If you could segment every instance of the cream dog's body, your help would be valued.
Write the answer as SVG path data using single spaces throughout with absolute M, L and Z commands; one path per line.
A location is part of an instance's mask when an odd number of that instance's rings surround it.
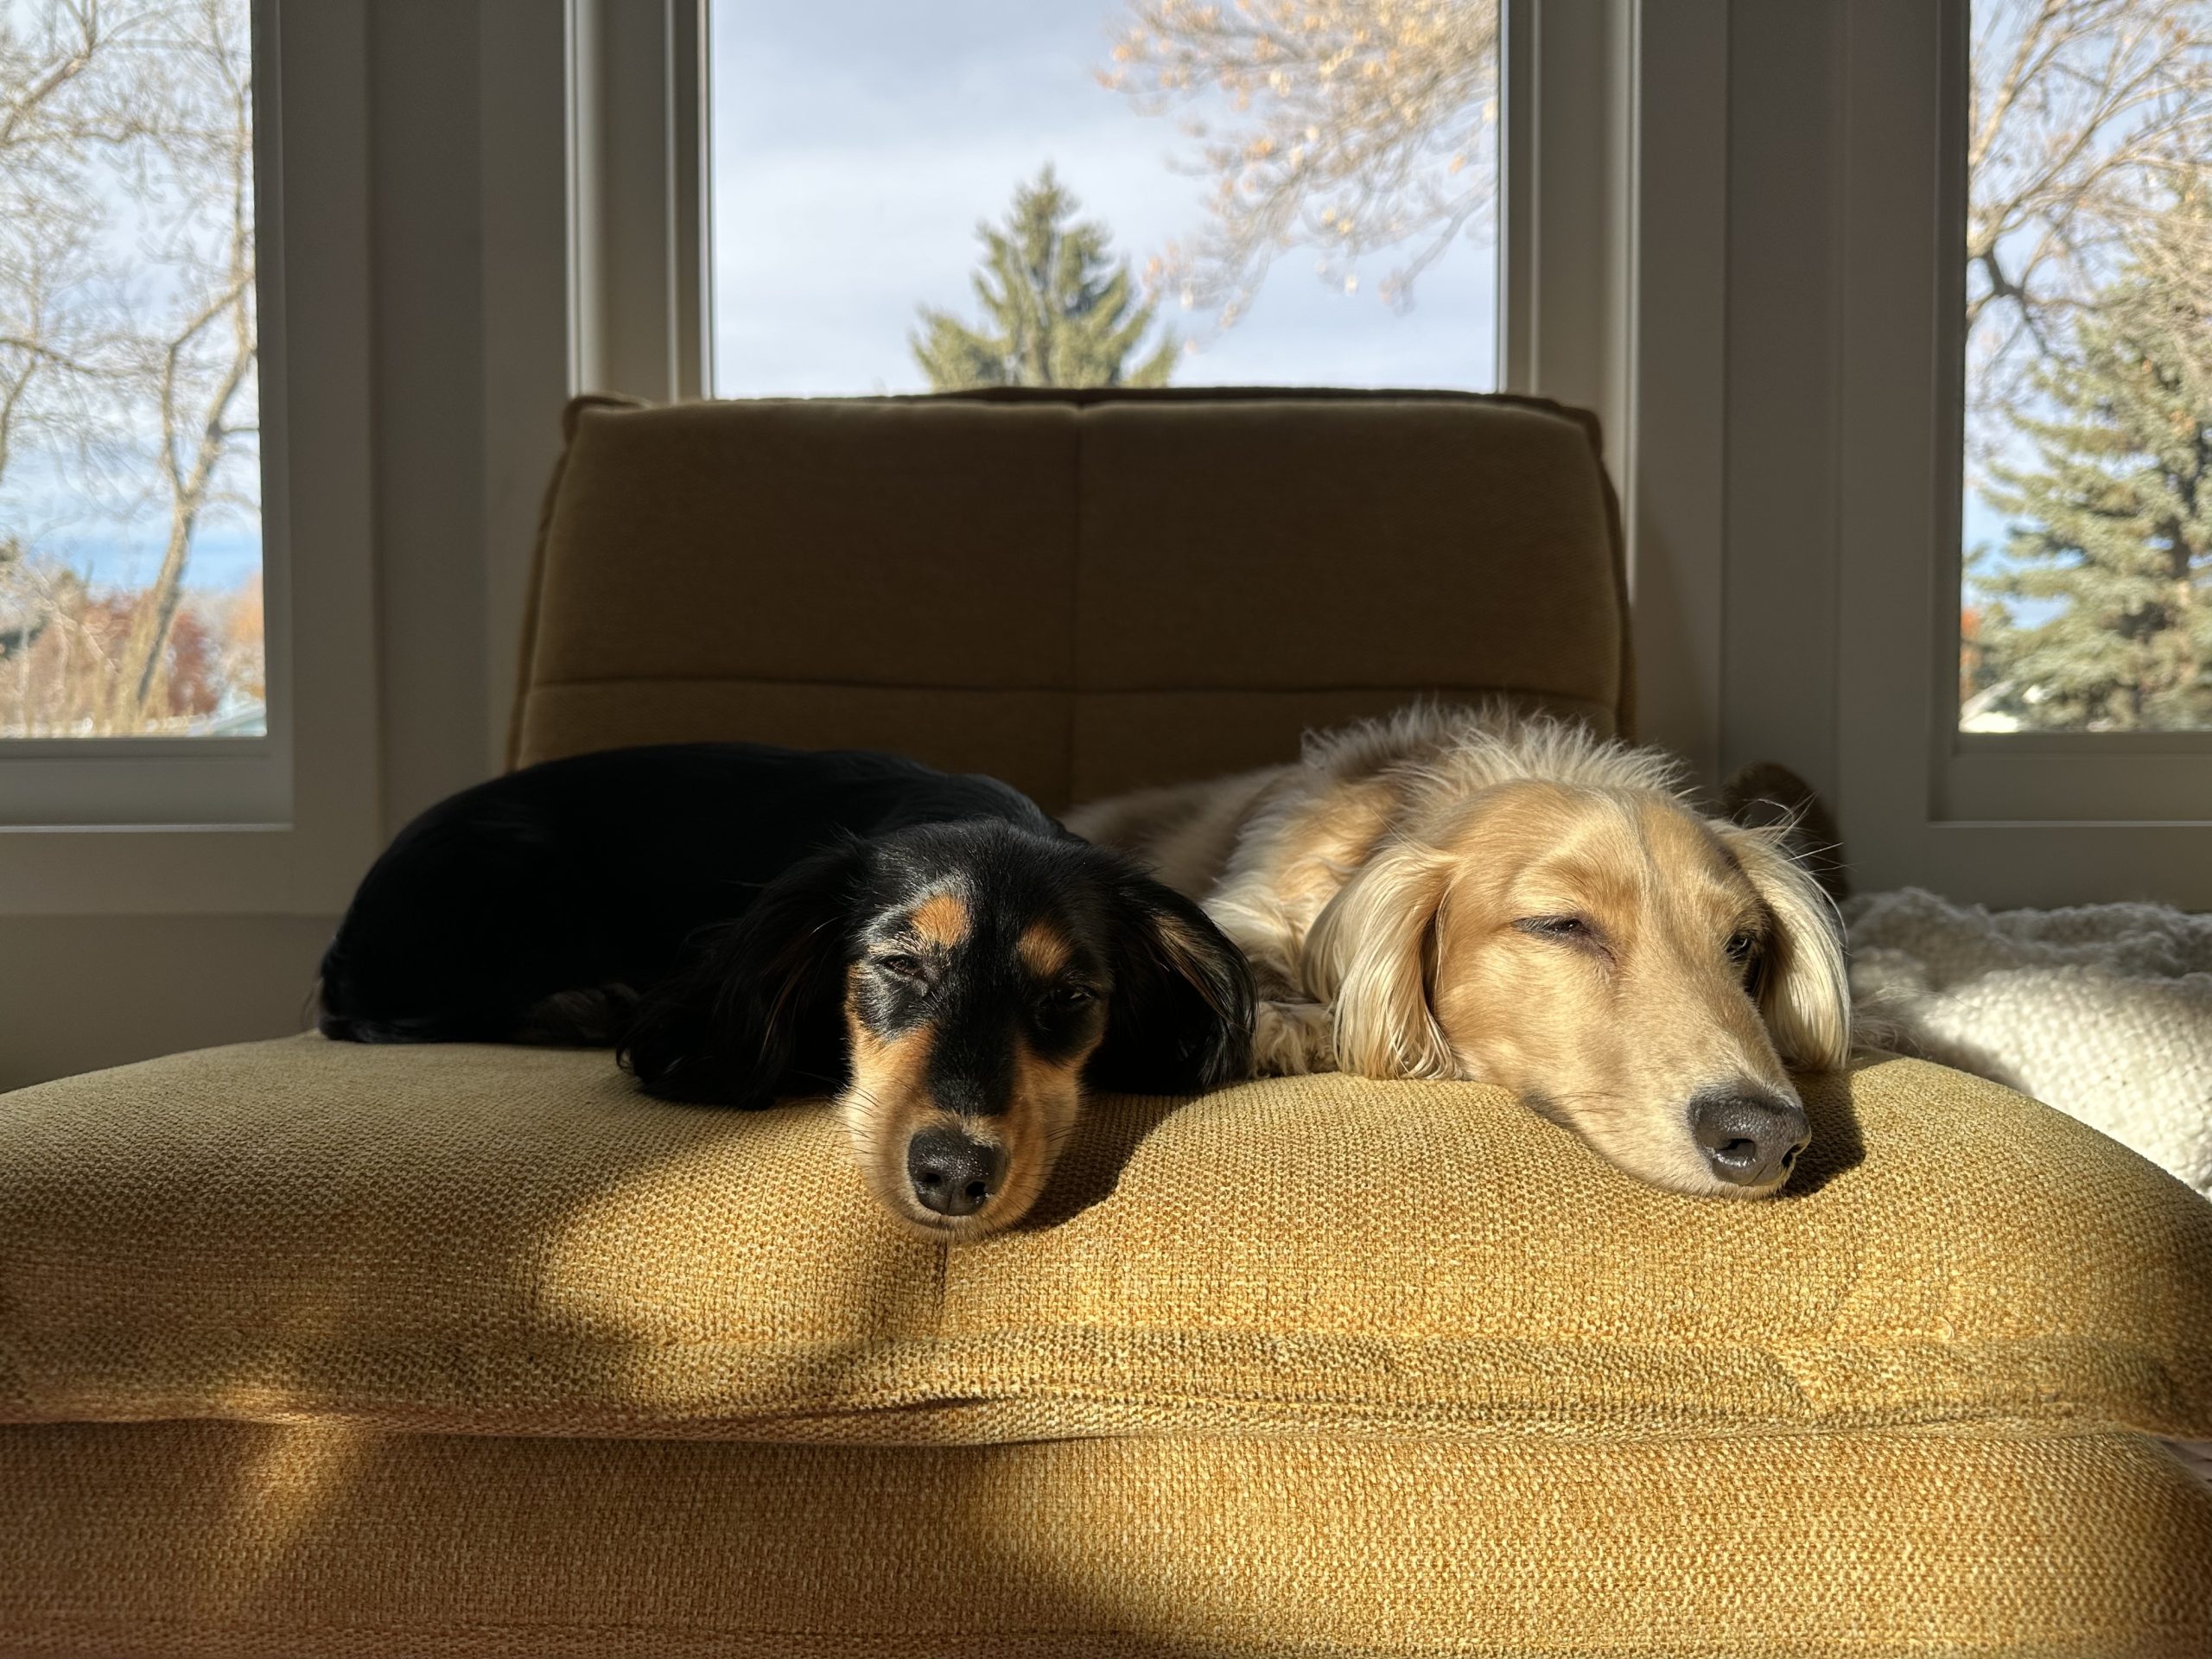
M 1675 763 L 1552 719 L 1424 706 L 1310 739 L 1299 764 L 1098 803 L 1069 817 L 1077 832 L 1149 860 L 1166 883 L 1198 899 L 1250 959 L 1262 999 L 1255 1052 L 1262 1071 L 1341 1069 L 1377 1077 L 1458 1077 L 1503 1084 L 1635 1175 L 1682 1192 L 1754 1197 L 1779 1188 L 1807 1138 L 1802 1106 L 1784 1068 L 1840 1068 L 1849 1052 L 1848 989 L 1834 909 L 1775 832 L 1704 817 L 1685 798 Z

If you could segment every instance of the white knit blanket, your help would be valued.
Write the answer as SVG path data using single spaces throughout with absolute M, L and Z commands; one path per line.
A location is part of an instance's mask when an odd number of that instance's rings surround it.
M 1868 1040 L 1956 1066 L 2018 1090 L 2069 1114 L 2155 1161 L 2200 1192 L 2212 1197 L 2212 918 L 2140 903 L 1999 912 L 1952 904 L 1916 888 L 1859 896 L 1843 906 L 1853 950 L 1852 987 Z

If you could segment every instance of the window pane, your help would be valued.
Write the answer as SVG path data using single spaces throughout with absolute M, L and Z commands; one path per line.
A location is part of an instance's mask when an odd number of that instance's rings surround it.
M 265 730 L 249 19 L 246 0 L 0 0 L 0 737 L 259 734 Z
M 2199 0 L 2095 0 L 2056 7 L 2037 0 L 1974 0 L 1968 142 L 1967 346 L 1960 725 L 1972 731 L 2197 729 L 2212 728 L 2212 8 Z
M 715 0 L 709 16 L 715 391 L 724 396 L 906 392 L 974 385 L 1328 384 L 1488 388 L 1495 383 L 1497 12 L 1496 0 L 859 0 L 829 7 Z

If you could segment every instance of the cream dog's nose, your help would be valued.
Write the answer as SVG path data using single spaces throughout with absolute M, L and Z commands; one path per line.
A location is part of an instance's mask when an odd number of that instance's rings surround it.
M 1691 1124 L 1694 1138 L 1713 1174 L 1733 1185 L 1757 1187 L 1785 1180 L 1811 1135 L 1805 1115 L 1799 1105 L 1759 1093 L 1712 1091 L 1697 1096 L 1691 1103 Z

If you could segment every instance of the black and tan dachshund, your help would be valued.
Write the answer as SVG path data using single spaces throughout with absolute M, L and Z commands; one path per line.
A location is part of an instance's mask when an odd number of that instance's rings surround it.
M 452 1041 L 613 1043 L 649 1094 L 754 1109 L 791 1096 L 836 1094 L 868 1183 L 893 1212 L 940 1237 L 971 1236 L 1017 1221 L 1042 1191 L 1088 1086 L 1151 1094 L 1193 1093 L 1244 1076 L 1249 1069 L 1253 990 L 1244 959 L 1200 910 L 1122 857 L 1071 836 L 1012 787 L 987 778 L 949 775 L 888 755 L 715 743 L 613 750 L 533 766 L 454 795 L 408 824 L 365 876 L 321 964 L 320 1027 L 331 1038 L 368 1043 Z

